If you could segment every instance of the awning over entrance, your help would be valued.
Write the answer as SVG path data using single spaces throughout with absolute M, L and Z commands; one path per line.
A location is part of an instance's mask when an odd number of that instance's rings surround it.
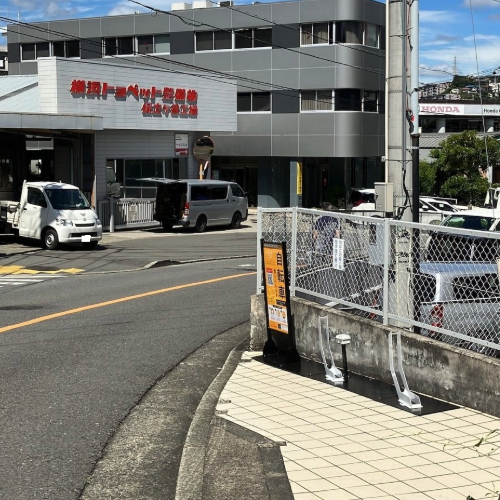
M 103 130 L 103 118 L 96 116 L 72 115 L 54 115 L 43 113 L 28 113 L 0 112 L 0 129 L 9 129 L 42 130 L 46 131 L 55 130 L 90 131 Z

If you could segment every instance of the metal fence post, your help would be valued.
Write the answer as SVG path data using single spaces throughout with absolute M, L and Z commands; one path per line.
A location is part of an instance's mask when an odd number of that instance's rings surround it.
M 391 240 L 391 228 L 389 219 L 385 217 L 384 222 L 384 233 L 383 246 L 384 244 L 383 253 L 384 260 L 383 269 L 383 324 L 388 325 L 389 296 L 389 272 L 390 262 Z
M 257 211 L 257 260 L 256 258 L 257 266 L 257 295 L 262 293 L 261 285 L 262 287 L 262 263 L 261 250 L 262 228 L 262 208 L 258 206 Z
M 296 267 L 297 259 L 297 218 L 298 216 L 297 207 L 292 207 L 292 227 L 291 250 L 291 264 L 290 271 L 291 269 L 290 284 L 290 295 L 295 296 Z
M 109 229 L 110 233 L 113 233 L 115 229 L 114 218 L 114 200 L 111 196 L 109 203 L 110 219 L 109 225 Z

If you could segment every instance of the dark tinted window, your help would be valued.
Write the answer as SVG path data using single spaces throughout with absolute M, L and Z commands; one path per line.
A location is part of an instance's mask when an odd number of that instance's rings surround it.
M 112 56 L 117 54 L 116 38 L 105 38 L 104 41 L 104 55 L 108 56 Z
M 143 54 L 148 54 L 153 52 L 153 36 L 151 35 L 147 35 L 143 36 L 139 36 L 137 37 L 138 45 L 138 53 Z
M 254 47 L 258 48 L 259 47 L 268 47 L 272 46 L 272 32 L 271 28 L 263 28 L 259 29 L 254 29 Z
M 50 55 L 49 42 L 44 42 L 40 43 L 37 43 L 36 46 L 37 58 L 45 57 L 49 57 Z
M 252 29 L 245 29 L 243 30 L 235 30 L 235 48 L 237 49 L 248 48 L 252 48 Z
M 219 187 L 212 187 L 211 190 L 211 199 L 216 200 L 223 200 L 227 198 L 227 186 L 223 186 Z
M 251 110 L 251 93 L 238 93 L 237 96 L 237 111 L 240 112 L 250 112 Z
M 65 57 L 65 43 L 63 42 L 53 42 L 53 55 L 56 57 Z
M 357 111 L 361 111 L 361 91 L 358 89 L 335 89 L 335 110 L 338 111 L 342 110 Z
M 35 45 L 34 43 L 30 43 L 28 44 L 23 44 L 22 47 L 22 60 L 35 60 Z
M 209 50 L 213 50 L 213 33 L 214 32 L 211 31 L 207 32 L 197 32 L 196 35 L 196 50 L 199 51 Z
M 243 197 L 245 196 L 243 190 L 237 185 L 231 185 L 231 188 L 233 196 L 238 197 Z
M 43 196 L 42 192 L 38 189 L 29 187 L 28 189 L 27 198 L 27 203 L 29 204 L 38 206 L 39 204 L 39 200 L 44 197 Z
M 133 37 L 122 37 L 117 39 L 118 43 L 118 54 L 121 55 L 133 54 L 134 51 L 133 46 Z
M 191 186 L 191 201 L 209 200 L 210 198 L 209 193 L 208 186 L 200 186 L 195 185 Z
M 454 227 L 467 229 L 474 230 L 489 230 L 493 223 L 495 219 L 488 217 L 471 216 L 463 215 L 455 215 L 457 216 L 452 216 L 443 223 L 444 226 Z
M 486 275 L 472 276 L 465 276 L 454 279 L 453 284 L 454 295 L 457 300 L 467 300 L 485 298 L 491 299 L 496 297 L 500 298 L 500 292 L 498 284 L 498 277 L 494 274 L 484 274 Z
M 80 57 L 80 41 L 76 40 L 72 40 L 74 41 L 67 41 L 66 44 L 66 57 L 71 58 L 76 57 Z
M 340 43 L 344 43 L 363 44 L 363 23 L 355 21 L 342 21 L 336 23 L 336 42 Z
M 252 107 L 252 111 L 270 111 L 271 107 L 271 97 L 270 92 L 253 92 Z
M 232 33 L 229 31 L 214 31 L 214 50 L 232 49 Z
M 414 280 L 415 286 L 415 301 L 421 304 L 434 301 L 436 293 L 436 278 L 429 275 L 421 274 Z

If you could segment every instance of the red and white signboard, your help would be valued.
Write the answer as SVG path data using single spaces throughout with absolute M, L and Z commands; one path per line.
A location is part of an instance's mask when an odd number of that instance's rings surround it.
M 122 64 L 104 63 L 96 61 L 63 59 L 57 58 L 38 59 L 39 112 L 64 116 L 69 129 L 72 115 L 101 119 L 103 130 L 157 130 L 189 132 L 213 130 L 218 131 L 235 131 L 237 127 L 236 98 L 236 88 L 233 78 L 213 76 L 201 78 L 197 74 L 175 73 L 159 69 L 148 69 Z
M 188 156 L 189 154 L 188 141 L 188 134 L 175 134 L 175 156 Z

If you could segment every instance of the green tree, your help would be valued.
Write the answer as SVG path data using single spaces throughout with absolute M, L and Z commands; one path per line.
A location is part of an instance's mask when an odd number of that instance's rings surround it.
M 424 196 L 429 196 L 434 194 L 434 188 L 436 181 L 436 167 L 434 163 L 430 163 L 425 160 L 421 160 L 419 163 L 420 194 Z
M 476 131 L 466 131 L 459 134 L 453 135 L 440 143 L 440 149 L 431 150 L 430 157 L 434 159 L 434 164 L 436 168 L 436 182 L 439 193 L 443 196 L 451 196 L 459 199 L 461 203 L 478 205 L 483 203 L 489 184 L 485 176 L 488 164 L 493 165 L 500 163 L 500 145 L 493 137 L 479 137 Z

